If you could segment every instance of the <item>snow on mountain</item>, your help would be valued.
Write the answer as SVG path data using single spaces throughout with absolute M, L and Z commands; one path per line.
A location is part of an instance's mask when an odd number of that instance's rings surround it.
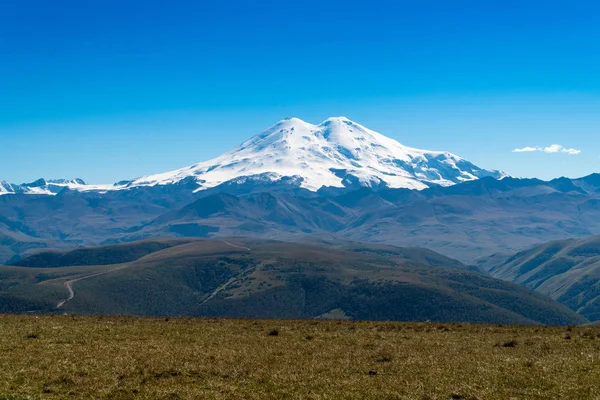
M 71 190 L 104 192 L 112 190 L 124 190 L 134 187 L 190 183 L 199 190 L 207 189 L 227 182 L 231 184 L 260 184 L 277 182 L 290 186 L 300 187 L 315 191 L 324 186 L 337 187 L 356 187 L 360 186 L 423 189 L 433 185 L 447 186 L 488 176 L 500 179 L 507 175 L 499 171 L 481 169 L 468 161 L 448 152 L 421 150 L 405 146 L 394 140 L 343 117 L 334 117 L 316 125 L 294 118 L 282 120 L 228 152 L 214 159 L 166 173 L 146 176 L 130 181 L 122 181 L 112 185 L 87 185 L 82 179 L 66 180 L 39 180 L 30 184 L 14 185 L 0 181 L 0 195 L 13 193 L 54 195 L 67 188 Z
M 14 193 L 15 190 L 13 185 L 5 181 L 0 181 L 0 196 L 2 195 Z
M 330 118 L 316 126 L 296 118 L 291 118 L 280 121 L 262 133 L 253 137 L 236 148 L 214 159 L 170 172 L 142 177 L 128 183 L 128 187 L 141 186 L 168 185 L 192 178 L 200 185 L 199 191 L 236 179 L 257 177 L 273 181 L 286 177 L 294 177 L 299 186 L 315 191 L 324 186 L 340 187 L 349 186 L 385 186 L 396 188 L 425 189 L 431 184 L 446 186 L 491 175 L 499 179 L 506 176 L 503 172 L 482 169 L 451 153 L 416 149 L 405 146 L 394 140 L 343 117 Z
M 26 183 L 18 185 L 8 183 L 4 181 L 0 181 L 0 195 L 13 194 L 49 195 L 54 195 L 67 188 L 71 190 L 82 192 L 89 191 L 104 191 L 109 190 L 114 186 L 108 185 L 88 185 L 81 179 L 76 179 L 70 180 L 64 179 L 50 180 L 40 179 L 30 183 Z

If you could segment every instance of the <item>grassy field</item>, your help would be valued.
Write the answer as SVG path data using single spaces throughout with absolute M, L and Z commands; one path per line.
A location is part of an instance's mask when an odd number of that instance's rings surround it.
M 7 316 L 0 316 L 0 399 L 230 399 L 596 399 L 600 397 L 600 329 L 579 327 L 567 328 L 453 324 L 314 321 L 252 320 L 55 316 Z

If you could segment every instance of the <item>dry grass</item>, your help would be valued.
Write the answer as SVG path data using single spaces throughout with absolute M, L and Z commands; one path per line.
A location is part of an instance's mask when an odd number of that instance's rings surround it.
M 380 399 L 600 399 L 600 329 L 585 328 L 516 327 L 512 326 L 390 323 L 364 322 L 135 318 L 102 317 L 0 316 L 0 400 L 47 399 Z

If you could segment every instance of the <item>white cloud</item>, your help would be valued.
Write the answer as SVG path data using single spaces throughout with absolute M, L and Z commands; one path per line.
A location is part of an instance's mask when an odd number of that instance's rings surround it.
M 528 152 L 534 152 L 538 151 L 538 148 L 534 147 L 526 147 L 522 148 L 518 148 L 513 150 L 513 152 L 517 153 Z
M 581 153 L 581 150 L 572 148 L 566 148 L 561 145 L 557 144 L 553 144 L 545 147 L 532 147 L 530 146 L 522 148 L 518 148 L 513 150 L 514 153 L 535 152 L 542 152 L 550 154 L 557 153 L 563 153 L 571 155 L 577 155 Z
M 562 150 L 562 146 L 557 144 L 553 144 L 551 145 L 546 147 L 542 150 L 546 153 L 557 153 Z

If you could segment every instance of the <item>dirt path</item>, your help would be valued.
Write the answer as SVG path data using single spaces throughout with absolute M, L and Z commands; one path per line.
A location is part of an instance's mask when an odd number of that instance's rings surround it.
M 247 247 L 234 244 L 224 240 L 222 240 L 222 242 L 228 245 L 233 247 L 242 249 L 247 251 L 251 251 L 251 249 Z
M 213 298 L 219 293 L 223 290 L 225 289 L 231 284 L 236 281 L 238 277 L 234 277 L 230 279 L 227 282 L 220 286 L 209 295 L 200 305 L 204 304 Z M 224 240 L 222 240 L 222 242 L 230 246 L 248 251 L 251 251 L 251 249 L 247 247 L 234 244 Z
M 57 304 L 56 308 L 58 309 L 63 307 L 64 305 L 75 297 L 75 293 L 73 288 L 73 284 L 79 281 L 102 275 L 125 268 L 130 265 L 126 265 L 121 267 L 110 270 L 81 277 L 76 279 L 65 281 L 64 284 L 68 292 L 68 297 Z M 232 277 L 229 281 L 222 285 L 209 295 L 210 296 L 201 303 L 202 305 L 211 299 L 233 282 L 237 279 Z M 251 249 L 247 247 L 234 244 L 224 240 L 222 242 L 232 247 L 242 249 L 247 251 L 251 251 Z
M 57 304 L 56 308 L 58 309 L 63 307 L 67 302 L 71 300 L 75 297 L 75 293 L 73 288 L 73 284 L 81 280 L 82 280 L 106 274 L 115 271 L 126 268 L 130 265 L 126 265 L 121 267 L 85 276 L 76 279 L 65 281 L 63 284 L 66 288 L 68 292 L 68 297 Z
M 226 288 L 231 284 L 237 280 L 237 277 L 230 278 L 227 282 L 220 286 L 209 295 L 205 300 L 200 303 L 200 305 L 202 305 L 206 303 L 213 298 L 220 292 Z

